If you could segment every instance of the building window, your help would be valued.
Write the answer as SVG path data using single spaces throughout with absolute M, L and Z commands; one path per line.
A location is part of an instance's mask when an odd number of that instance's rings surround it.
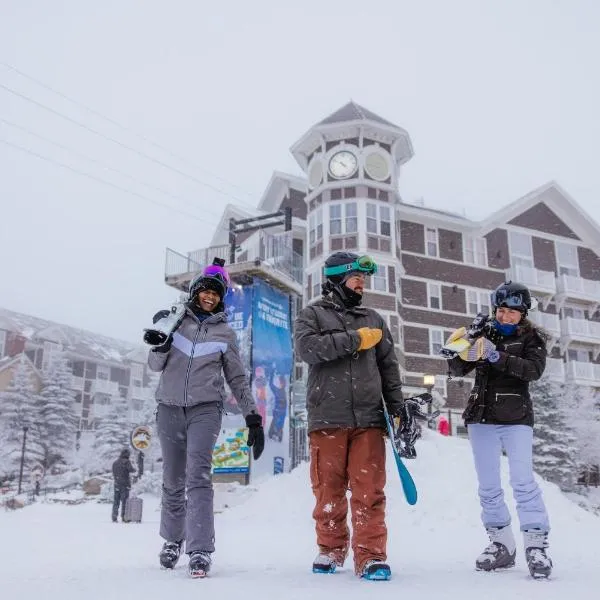
M 464 263 L 480 266 L 487 266 L 487 244 L 485 238 L 480 237 L 464 236 Z
M 336 235 L 354 233 L 358 232 L 357 223 L 357 205 L 355 201 L 343 204 L 330 204 L 329 209 L 330 229 L 329 231 L 330 235 Z
M 391 227 L 390 206 L 378 206 L 371 203 L 367 203 L 367 232 L 378 235 L 389 237 L 391 236 Z M 378 211 L 379 213 L 379 219 L 378 216 Z
M 577 246 L 561 242 L 556 242 L 556 251 L 558 271 L 559 275 L 566 275 L 579 277 L 579 266 Z
M 322 208 L 317 209 L 317 210 L 310 214 L 309 219 L 309 245 L 312 246 L 314 245 L 323 238 L 323 219 Z
M 511 260 L 513 266 L 520 266 L 532 268 L 534 267 L 533 259 L 532 240 L 530 235 L 518 232 L 512 231 L 511 230 L 509 240 L 510 240 Z
M 387 266 L 382 265 L 378 263 L 378 269 L 377 273 L 367 277 L 365 285 L 365 289 L 378 292 L 389 292 L 388 283 L 388 270 Z
M 428 304 L 429 308 L 436 309 L 441 309 L 441 288 L 440 284 L 430 282 L 427 284 L 428 288 Z
M 311 274 L 311 280 L 312 284 L 310 294 L 311 292 L 311 298 L 316 298 L 321 296 L 322 286 L 322 269 L 320 268 L 316 270 Z
M 588 350 L 578 349 L 570 349 L 567 351 L 567 355 L 569 362 L 581 362 L 586 363 L 590 362 L 590 358 Z
M 438 257 L 438 234 L 437 229 L 433 228 L 426 228 L 425 231 L 426 252 L 428 256 Z
M 444 333 L 442 329 L 429 329 L 430 347 L 430 354 L 435 356 L 439 356 L 439 352 L 443 346 L 444 340 Z
M 490 297 L 488 292 L 484 292 L 477 290 L 466 290 L 467 310 L 468 314 L 476 315 L 480 313 L 489 314 L 490 310 Z
M 100 380 L 104 380 L 106 381 L 110 380 L 110 367 L 105 365 L 98 364 L 97 367 L 96 378 Z

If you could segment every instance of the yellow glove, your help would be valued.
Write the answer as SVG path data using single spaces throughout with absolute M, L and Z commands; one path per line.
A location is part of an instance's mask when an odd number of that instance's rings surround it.
M 369 349 L 373 347 L 381 341 L 383 333 L 382 329 L 364 327 L 357 330 L 360 337 L 360 344 L 358 348 L 359 351 Z

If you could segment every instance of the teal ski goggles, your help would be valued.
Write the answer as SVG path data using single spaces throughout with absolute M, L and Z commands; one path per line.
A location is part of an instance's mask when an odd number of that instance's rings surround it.
M 351 263 L 327 267 L 324 267 L 323 272 L 326 277 L 337 275 L 343 275 L 355 271 L 361 272 L 370 275 L 377 273 L 378 267 L 374 260 L 369 256 L 361 256 Z

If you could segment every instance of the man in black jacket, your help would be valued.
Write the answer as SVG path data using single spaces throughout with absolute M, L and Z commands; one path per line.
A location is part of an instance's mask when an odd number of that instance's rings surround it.
M 112 466 L 112 470 L 114 479 L 114 497 L 112 511 L 112 521 L 117 522 L 120 504 L 121 506 L 121 519 L 125 523 L 125 509 L 131 486 L 130 474 L 134 472 L 134 468 L 130 461 L 130 450 L 126 448 L 121 451 L 119 458 L 115 460 Z
M 450 373 L 456 376 L 463 376 L 475 369 L 475 382 L 463 417 L 467 427 L 479 483 L 479 492 L 483 523 L 486 528 L 490 543 L 476 561 L 476 569 L 489 571 L 514 566 L 516 547 L 510 524 L 511 520 L 501 485 L 500 470 L 501 449 L 505 450 L 508 458 L 511 484 L 516 502 L 529 570 L 534 577 L 548 577 L 552 568 L 552 562 L 546 554 L 549 522 L 541 491 L 534 478 L 532 455 L 534 412 L 529 392 L 529 382 L 539 379 L 544 372 L 547 352 L 545 337 L 526 317 L 533 304 L 529 290 L 523 284 L 508 282 L 495 289 L 491 296 L 493 319 L 476 318 L 468 333 L 462 327 L 449 341 L 463 334 L 470 347 L 448 361 Z
M 301 311 L 295 325 L 295 343 L 298 356 L 309 365 L 307 403 L 311 458 L 310 471 L 312 488 L 316 499 L 314 512 L 319 552 L 313 564 L 313 572 L 330 573 L 345 562 L 349 545 L 347 488 L 352 492 L 351 502 L 353 532 L 352 543 L 355 573 L 368 579 L 389 579 L 391 569 L 385 564 L 387 536 L 385 521 L 385 453 L 383 399 L 392 415 L 401 414 L 403 405 L 399 367 L 391 334 L 383 318 L 374 310 L 361 306 L 365 277 L 375 272 L 377 267 L 371 259 L 344 252 L 336 252 L 326 260 L 324 271 L 327 281 L 323 289 L 323 298 L 312 303 Z

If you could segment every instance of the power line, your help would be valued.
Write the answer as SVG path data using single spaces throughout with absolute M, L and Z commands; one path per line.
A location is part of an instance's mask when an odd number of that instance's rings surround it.
M 203 181 L 160 160 L 153 157 L 101 132 L 86 125 L 28 96 L 0 83 L 0 88 L 10 93 L 58 116 L 74 124 L 119 146 L 137 154 L 163 167 L 173 171 L 203 186 L 211 189 L 222 195 L 227 196 L 239 202 L 243 202 L 241 199 L 209 183 Z
M 39 134 L 25 127 L 0 117 L 0 122 L 15 128 L 73 154 L 74 155 L 99 165 L 106 170 L 112 171 L 135 182 L 148 188 L 166 195 L 174 199 L 190 204 L 190 200 L 184 197 L 172 193 L 160 187 L 149 184 L 121 170 L 111 166 L 99 160 L 82 153 L 60 143 Z M 220 220 L 220 216 L 211 211 L 207 212 Z
M 192 219 L 205 222 L 208 220 L 173 207 L 132 190 L 120 186 L 114 183 L 73 167 L 64 163 L 40 154 L 34 151 L 19 145 L 0 138 L 0 143 L 4 144 L 29 154 L 37 158 L 48 162 L 89 178 L 93 180 L 104 184 L 118 190 L 137 197 L 167 209 L 181 214 Z M 208 221 L 212 224 L 215 225 L 213 221 Z
M 152 140 L 143 134 L 139 133 L 79 101 L 72 98 L 36 78 L 5 62 L 0 60 L 1 65 L 15 72 L 21 76 L 33 82 L 47 90 L 72 103 L 84 109 L 90 113 L 104 120 L 129 133 L 175 158 L 189 164 L 220 181 L 245 193 L 250 195 L 246 190 L 222 177 L 210 172 L 194 163 Z M 255 206 L 241 199 L 238 200 L 255 209 Z

